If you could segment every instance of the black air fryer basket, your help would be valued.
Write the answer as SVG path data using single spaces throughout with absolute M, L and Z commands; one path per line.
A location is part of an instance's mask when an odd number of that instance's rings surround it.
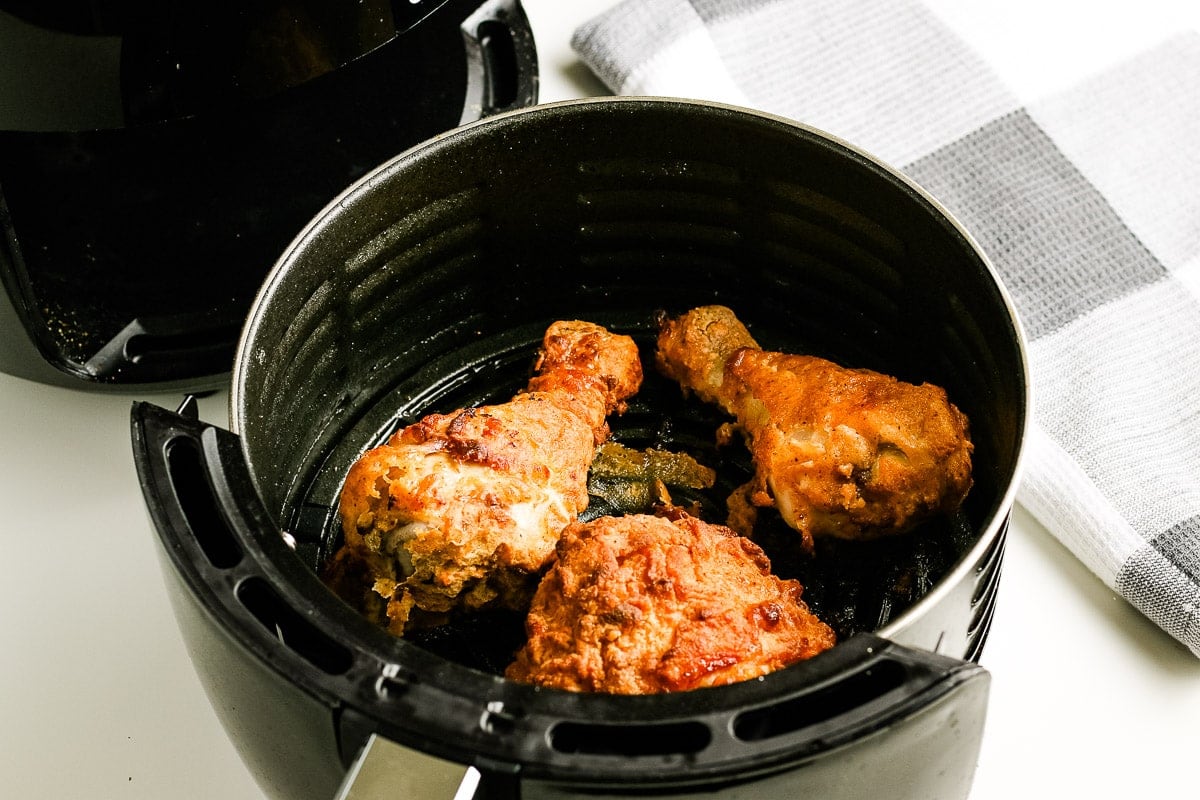
M 348 3 L 272 0 L 232 3 L 144 2 L 140 0 L 0 0 L 0 297 L 0 370 L 22 377 L 83 389 L 215 387 L 228 375 L 240 329 L 254 294 L 287 241 L 332 197 L 377 164 L 418 142 L 469 120 L 536 101 L 536 61 L 531 31 L 517 0 L 370 0 Z
M 230 431 L 199 422 L 187 403 L 178 413 L 139 403 L 133 414 L 135 453 L 179 622 L 215 708 L 260 784 L 273 796 L 327 798 L 367 774 L 398 796 L 431 796 L 415 788 L 428 773 L 479 778 L 478 797 L 652 796 L 964 798 L 969 790 L 985 714 L 989 675 L 976 664 L 992 617 L 1029 405 L 1023 339 L 1006 294 L 978 248 L 945 211 L 906 178 L 843 143 L 787 120 L 721 105 L 659 99 L 610 98 L 518 110 L 458 129 L 394 158 L 325 208 L 284 252 L 252 308 L 235 363 Z M 801 578 L 809 604 L 839 630 L 835 649 L 756 681 L 671 695 L 622 697 L 534 689 L 500 677 L 521 636 L 520 620 L 484 616 L 428 635 L 397 639 L 375 628 L 324 588 L 315 573 L 338 540 L 333 511 L 344 474 L 357 455 L 393 430 L 430 412 L 507 399 L 525 384 L 541 334 L 554 319 L 583 318 L 636 337 L 646 360 L 646 381 L 627 413 L 610 421 L 617 441 L 687 451 L 719 471 L 715 490 L 693 497 L 711 520 L 722 521 L 724 496 L 750 469 L 743 449 L 713 443 L 720 417 L 653 372 L 655 315 L 710 303 L 728 304 L 767 348 L 810 353 L 944 387 L 972 421 L 975 485 L 961 513 L 895 541 L 800 556 L 788 531 L 768 525 L 761 538 L 778 571 Z

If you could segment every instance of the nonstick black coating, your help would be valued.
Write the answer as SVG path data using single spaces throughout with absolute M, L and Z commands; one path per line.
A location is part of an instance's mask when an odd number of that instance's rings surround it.
M 922 534 L 871 548 L 867 558 L 818 559 L 819 563 L 863 565 L 816 569 L 796 552 L 786 531 L 768 530 L 762 539 L 780 571 L 802 577 L 809 601 L 844 634 L 879 627 L 935 586 L 1007 509 L 1024 429 L 1026 390 L 1021 339 L 1011 308 L 978 250 L 932 201 L 895 173 L 824 135 L 776 118 L 711 104 L 626 98 L 555 105 L 503 116 L 447 134 L 392 161 L 331 206 L 306 229 L 276 267 L 252 310 L 235 368 L 232 417 L 265 506 L 299 542 L 298 551 L 314 570 L 336 542 L 330 513 L 347 468 L 363 449 L 426 413 L 507 399 L 524 384 L 544 329 L 554 319 L 583 318 L 636 337 L 650 365 L 656 315 L 714 302 L 729 305 L 767 349 L 813 353 L 908 380 L 940 383 L 972 422 L 975 485 L 960 517 L 928 526 Z M 743 481 L 747 467 L 744 450 L 713 446 L 719 413 L 691 401 L 649 368 L 645 385 L 628 414 L 612 422 L 617 440 L 688 450 L 719 471 L 718 488 L 703 500 L 718 522 L 725 491 Z M 487 671 L 502 669 L 520 627 L 468 624 L 425 642 L 434 651 Z
M 536 56 L 529 25 L 518 3 L 501 0 L 386 3 L 17 3 L 30 21 L 73 33 L 18 25 L 4 40 L 41 44 L 5 54 L 0 81 L 43 85 L 40 108 L 27 108 L 0 91 L 4 128 L 0 128 L 0 178 L 5 206 L 0 218 L 0 276 L 13 308 L 0 296 L 0 371 L 79 388 L 162 387 L 210 388 L 225 384 L 240 326 L 268 270 L 293 235 L 337 192 L 395 152 L 477 116 L 533 102 L 536 97 Z M 293 26 L 286 35 L 269 27 L 285 17 Z M 79 117 L 94 106 L 109 112 L 94 120 Z M 0 30 L 14 26 L 3 14 Z

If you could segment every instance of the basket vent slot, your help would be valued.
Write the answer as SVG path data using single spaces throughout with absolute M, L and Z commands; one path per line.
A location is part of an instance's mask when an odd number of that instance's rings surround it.
M 711 730 L 700 721 L 650 724 L 595 724 L 566 722 L 556 725 L 551 732 L 550 739 L 551 746 L 560 753 L 631 757 L 697 753 L 708 747 L 712 739 Z
M 241 603 L 263 626 L 283 644 L 317 668 L 330 675 L 340 675 L 348 671 L 353 661 L 351 653 L 343 646 L 331 639 L 313 626 L 297 611 L 286 603 L 263 578 L 251 577 L 238 584 L 236 595 Z
M 228 569 L 240 563 L 243 553 L 233 534 L 218 509 L 218 505 L 207 477 L 201 452 L 193 440 L 181 436 L 168 442 L 166 454 L 171 483 L 189 528 L 209 563 L 217 569 Z
M 733 733 L 740 740 L 750 742 L 763 741 L 832 720 L 861 708 L 903 685 L 906 679 L 906 668 L 897 661 L 883 659 L 869 669 L 855 673 L 820 690 L 740 714 L 733 723 Z

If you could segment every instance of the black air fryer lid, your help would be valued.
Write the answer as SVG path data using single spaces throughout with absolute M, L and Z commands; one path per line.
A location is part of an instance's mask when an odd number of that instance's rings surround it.
M 422 140 L 476 118 L 536 101 L 536 58 L 531 32 L 518 0 L 368 0 L 362 3 L 332 4 L 307 0 L 256 0 L 236 6 L 132 0 L 0 1 L 0 301 L 0 370 L 22 377 L 81 388 L 203 388 L 219 384 L 232 366 L 235 344 L 251 301 L 271 265 L 296 233 L 327 201 L 376 164 Z

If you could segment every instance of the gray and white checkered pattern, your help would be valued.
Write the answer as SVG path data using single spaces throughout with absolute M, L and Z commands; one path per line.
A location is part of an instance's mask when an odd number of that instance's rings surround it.
M 1186 33 L 1060 94 L 1022 103 L 977 53 L 917 0 L 629 0 L 577 29 L 571 45 L 614 93 L 689 97 L 730 102 L 787 116 L 833 133 L 902 168 L 960 219 L 992 259 L 1012 295 L 1028 334 L 1035 416 L 1019 501 L 1107 584 L 1200 656 L 1200 36 Z

